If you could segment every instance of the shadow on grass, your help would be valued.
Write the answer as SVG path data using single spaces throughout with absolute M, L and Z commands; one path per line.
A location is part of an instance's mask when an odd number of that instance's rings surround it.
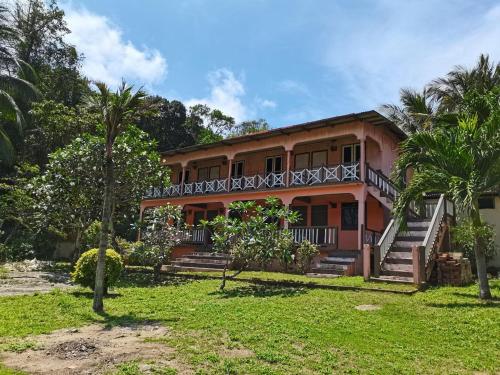
M 115 287 L 129 288 L 134 287 L 141 287 L 164 286 L 180 286 L 189 284 L 197 280 L 186 278 L 181 276 L 169 275 L 161 275 L 160 280 L 155 280 L 153 273 L 125 273 L 120 279 Z
M 78 297 L 83 297 L 89 299 L 93 299 L 94 295 L 94 292 L 89 290 L 90 291 L 86 291 L 79 290 L 70 292 L 73 296 Z M 104 299 L 112 299 L 117 298 L 122 296 L 121 294 L 116 292 L 110 291 L 104 297 Z
M 293 297 L 304 294 L 308 292 L 305 288 L 286 287 L 278 286 L 250 285 L 244 286 L 228 289 L 221 291 L 216 291 L 209 294 L 212 295 L 217 295 L 223 298 L 231 298 L 254 297 L 262 298 L 280 296 L 285 298 L 289 297 Z

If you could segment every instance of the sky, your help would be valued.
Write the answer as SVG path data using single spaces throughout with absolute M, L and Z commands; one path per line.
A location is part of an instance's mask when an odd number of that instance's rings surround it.
M 82 68 L 87 77 L 115 86 L 123 79 L 138 86 L 143 85 L 149 93 L 179 100 L 188 105 L 203 103 L 232 116 L 238 121 L 263 118 L 274 128 L 328 117 L 380 108 L 381 104 L 398 102 L 399 90 L 403 87 L 421 88 L 430 81 L 445 74 L 457 65 L 473 66 L 481 53 L 486 53 L 496 61 L 500 61 L 500 1 L 467 0 L 216 0 L 68 0 L 60 4 L 66 13 L 68 26 L 73 32 L 66 37 L 85 57 Z

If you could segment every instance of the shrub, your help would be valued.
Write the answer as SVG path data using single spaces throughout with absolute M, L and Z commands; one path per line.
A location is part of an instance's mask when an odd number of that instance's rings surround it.
M 100 233 L 101 222 L 97 220 L 90 224 L 88 228 L 83 232 L 80 242 L 80 246 L 83 252 L 84 251 L 97 247 L 99 245 Z
M 495 243 L 495 233 L 492 225 L 483 222 L 478 226 L 474 226 L 470 220 L 464 220 L 452 229 L 453 241 L 460 251 L 464 253 L 464 256 L 470 260 L 473 267 L 473 271 L 475 272 L 475 258 L 474 247 L 478 239 L 479 241 L 487 260 L 491 259 L 495 256 L 497 249 Z
M 319 255 L 319 251 L 317 246 L 313 244 L 306 240 L 303 240 L 297 248 L 296 253 L 296 257 L 297 267 L 300 272 L 305 273 L 309 270 L 311 262 L 315 256 Z
M 71 274 L 73 282 L 85 287 L 90 287 L 93 291 L 95 284 L 95 276 L 98 254 L 98 249 L 91 249 L 82 254 L 76 263 L 74 272 Z M 107 249 L 106 252 L 105 281 L 105 290 L 116 283 L 119 277 L 123 267 L 121 256 L 117 252 L 112 249 Z
M 129 242 L 119 238 L 118 243 L 122 251 L 123 261 L 125 265 L 140 266 L 154 266 L 155 262 L 154 256 L 151 252 L 151 248 L 147 246 L 141 241 L 133 242 Z

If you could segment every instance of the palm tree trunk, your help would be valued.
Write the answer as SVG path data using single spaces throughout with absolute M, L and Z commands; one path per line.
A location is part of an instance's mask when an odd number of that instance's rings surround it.
M 98 256 L 96 271 L 94 294 L 93 309 L 96 312 L 104 312 L 103 297 L 105 290 L 104 280 L 105 278 L 105 268 L 106 250 L 108 246 L 110 221 L 111 221 L 111 209 L 114 180 L 114 168 L 112 154 L 112 145 L 107 144 L 106 148 L 105 171 L 105 185 L 103 201 L 102 218 Z
M 483 243 L 482 238 L 476 237 L 474 248 L 476 263 L 477 272 L 479 284 L 479 297 L 482 299 L 490 299 L 492 298 L 487 276 L 486 258 L 483 247 Z M 472 214 L 473 225 L 477 228 L 481 225 L 481 221 L 478 206 L 476 202 L 475 208 Z

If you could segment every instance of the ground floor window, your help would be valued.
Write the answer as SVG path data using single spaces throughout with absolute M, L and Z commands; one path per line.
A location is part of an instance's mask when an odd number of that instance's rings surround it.
M 341 230 L 358 230 L 358 202 L 350 202 L 348 203 L 342 203 L 341 208 Z
M 297 212 L 299 215 L 300 216 L 298 221 L 296 223 L 292 224 L 292 226 L 297 227 L 302 227 L 307 226 L 307 206 L 295 206 L 291 208 L 291 210 Z

